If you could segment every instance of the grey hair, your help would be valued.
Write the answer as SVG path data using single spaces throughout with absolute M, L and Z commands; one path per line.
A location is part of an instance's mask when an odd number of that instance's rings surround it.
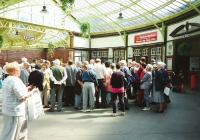
M 149 64 L 147 64 L 146 69 L 148 69 L 148 71 L 152 71 L 153 69 L 153 65 Z
M 157 61 L 157 65 L 158 65 L 163 68 L 165 68 L 166 64 L 163 62 L 159 61 L 158 63 Z
M 60 60 L 59 59 L 55 59 L 53 62 L 54 65 L 60 65 Z
M 76 61 L 76 66 L 79 67 L 83 66 L 82 65 L 82 62 L 78 61 L 77 63 Z

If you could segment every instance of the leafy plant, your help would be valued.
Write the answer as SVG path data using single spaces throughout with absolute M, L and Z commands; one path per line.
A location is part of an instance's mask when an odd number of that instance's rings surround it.
M 62 5 L 62 9 L 64 10 L 69 9 L 71 9 L 75 1 L 76 0 L 60 0 Z
M 82 23 L 80 27 L 81 33 L 83 37 L 89 37 L 90 33 L 90 24 L 88 23 Z
M 48 46 L 48 54 L 51 58 L 52 56 L 53 58 L 55 46 L 51 43 L 49 43 Z
M 0 35 L 0 48 L 4 47 L 3 46 L 3 36 Z

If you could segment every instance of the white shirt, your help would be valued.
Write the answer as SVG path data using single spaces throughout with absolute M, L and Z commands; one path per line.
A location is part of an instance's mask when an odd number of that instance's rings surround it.
M 97 78 L 98 79 L 105 79 L 106 73 L 106 69 L 104 65 L 98 63 L 94 65 L 94 70 L 96 74 Z
M 106 76 L 111 76 L 113 72 L 113 70 L 112 69 L 108 67 L 107 69 L 106 67 Z
M 4 65 L 3 68 L 4 74 L 8 74 L 6 70 L 6 65 Z

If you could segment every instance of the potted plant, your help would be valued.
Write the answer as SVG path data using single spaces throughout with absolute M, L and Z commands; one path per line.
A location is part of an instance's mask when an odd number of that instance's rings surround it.
M 85 38 L 89 37 L 90 33 L 90 24 L 88 23 L 82 23 L 80 27 L 81 32 L 82 36 L 83 37 L 87 37 Z
M 55 46 L 51 43 L 49 43 L 48 46 L 48 55 L 52 58 L 54 54 L 54 52 Z

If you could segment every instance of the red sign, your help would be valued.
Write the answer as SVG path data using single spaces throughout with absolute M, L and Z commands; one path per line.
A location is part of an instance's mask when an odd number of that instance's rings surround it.
M 152 32 L 143 34 L 137 35 L 135 35 L 135 43 L 140 43 L 147 42 L 156 41 L 157 39 L 157 32 Z

